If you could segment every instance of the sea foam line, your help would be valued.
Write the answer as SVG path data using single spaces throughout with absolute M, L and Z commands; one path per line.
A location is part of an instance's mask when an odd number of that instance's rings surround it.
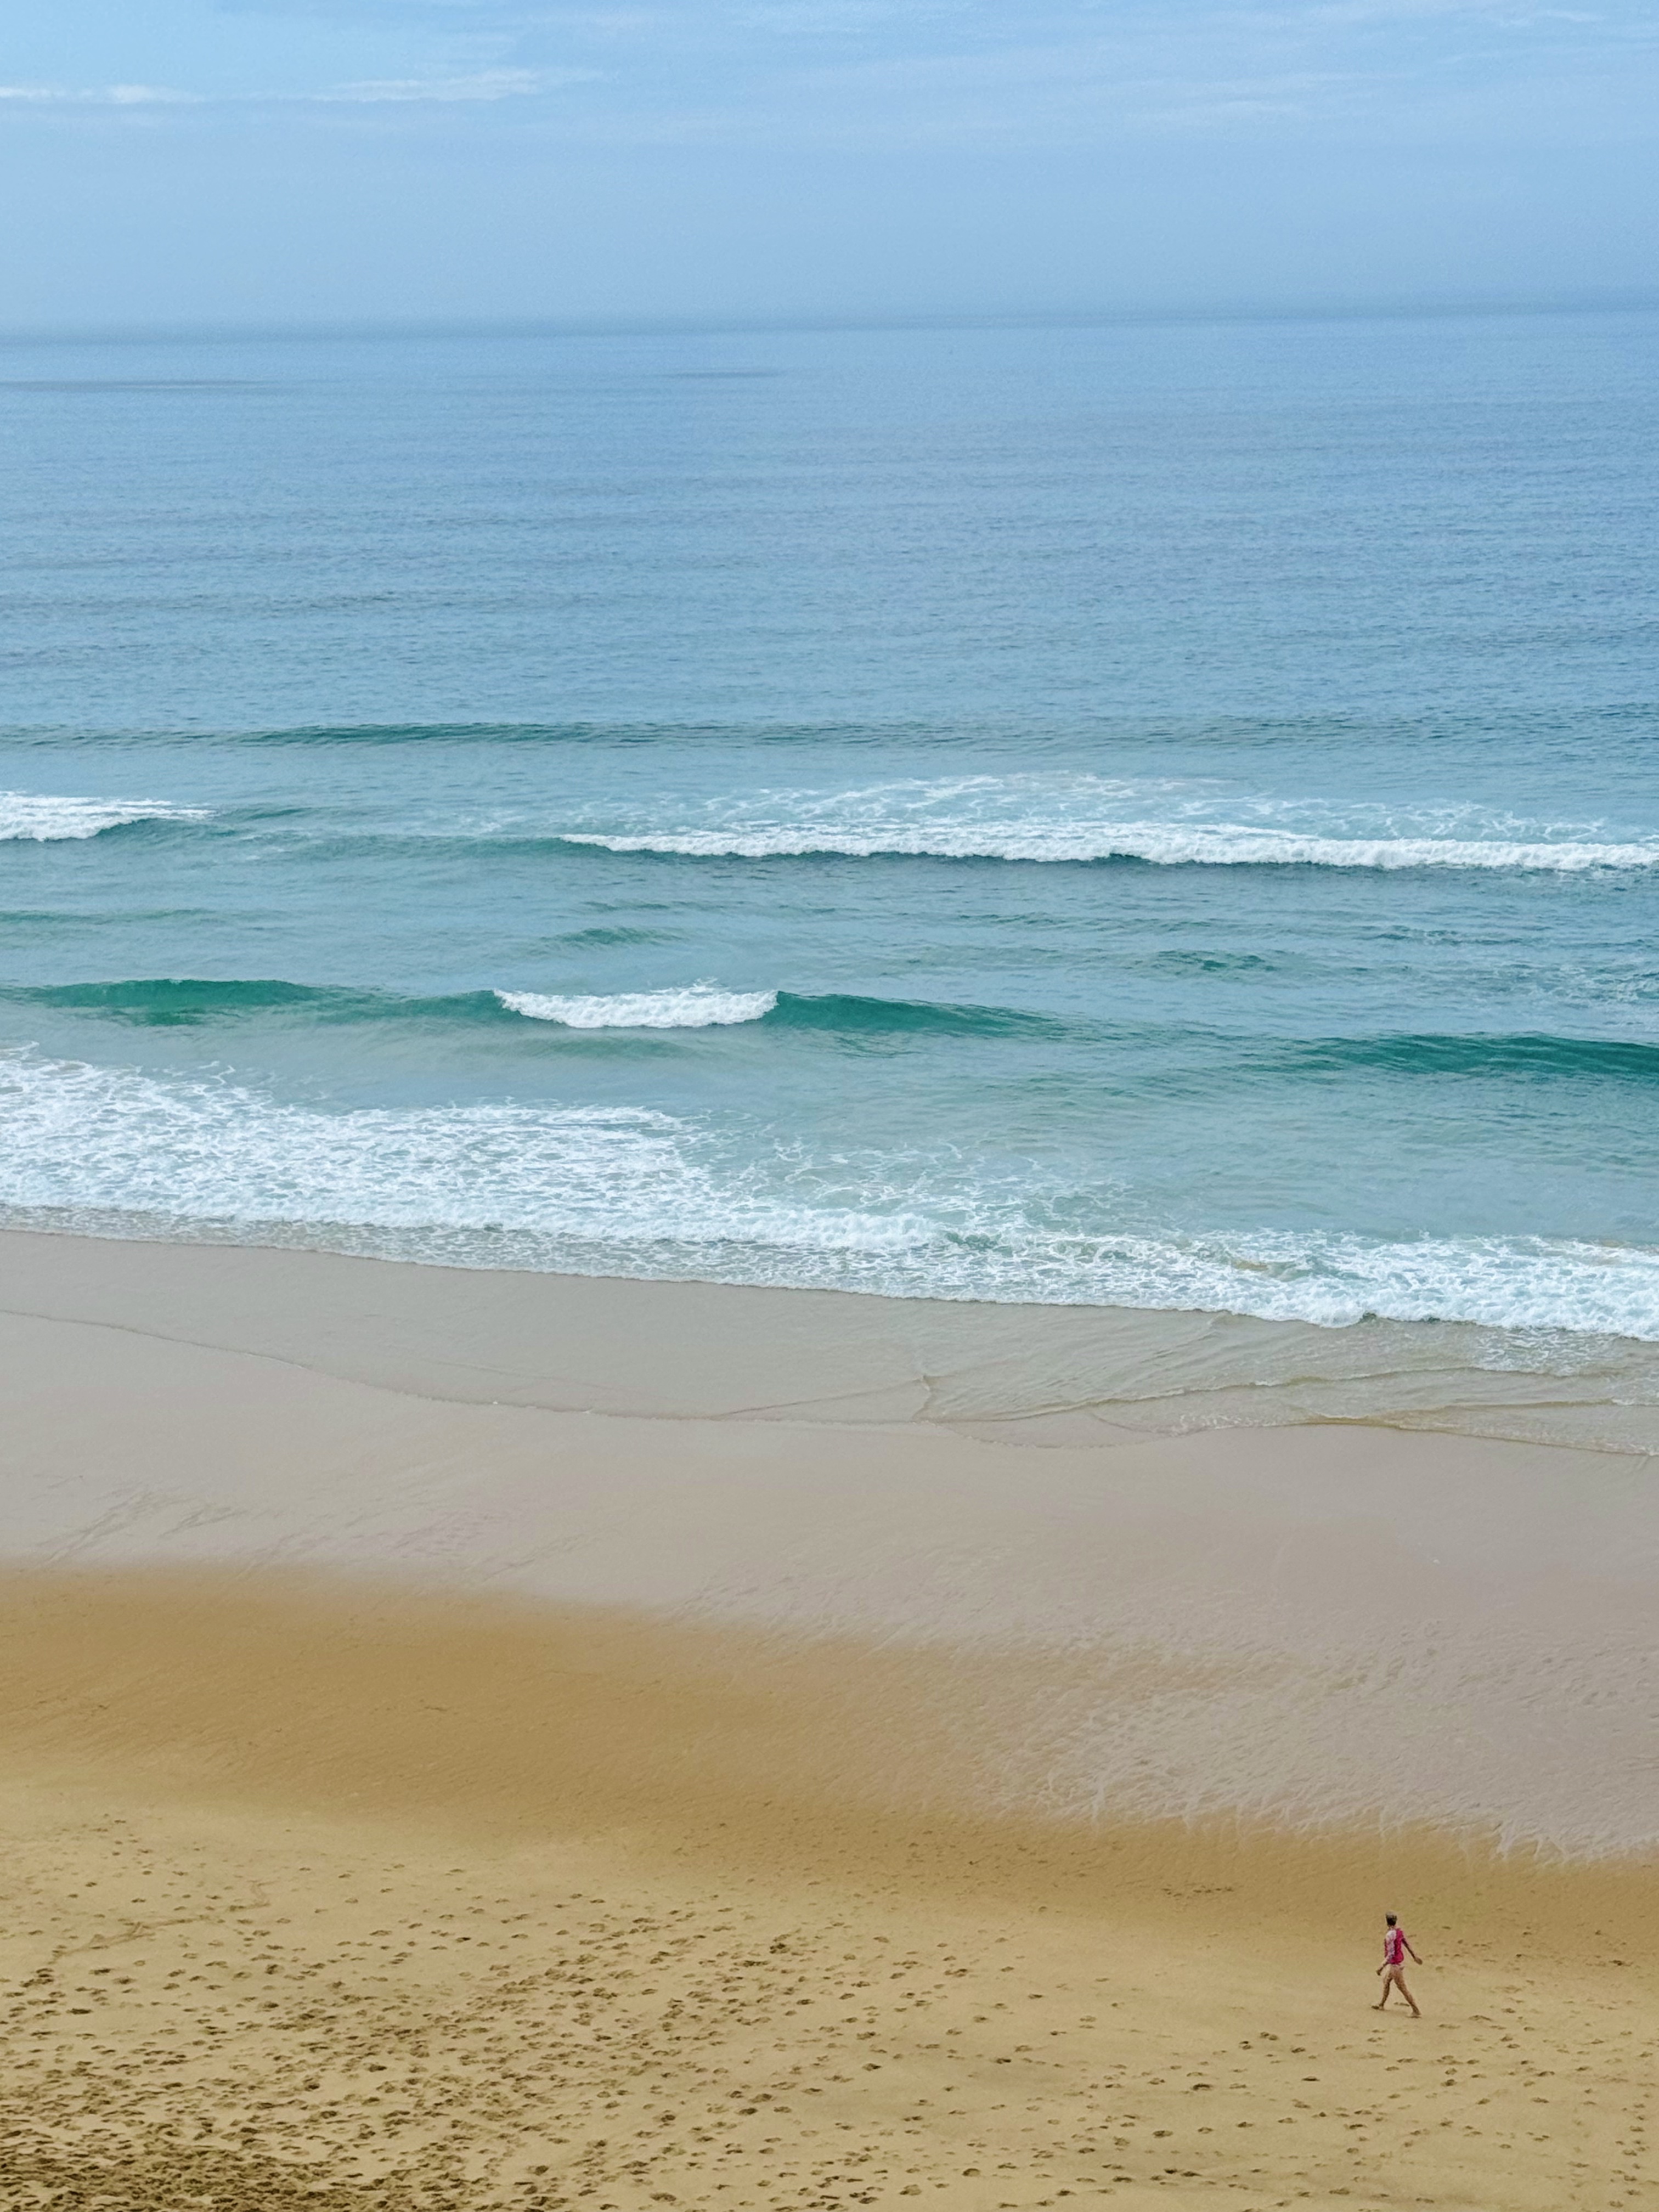
M 1293 866 L 1397 871 L 1427 867 L 1526 872 L 1581 872 L 1594 869 L 1637 870 L 1659 867 L 1659 842 L 1527 842 L 1417 837 L 1337 838 L 1232 824 L 1203 826 L 1158 823 L 1030 823 L 1018 827 L 938 822 L 864 825 L 843 830 L 823 825 L 778 825 L 627 834 L 568 830 L 558 833 L 555 842 L 612 851 L 695 858 L 905 857 L 1058 863 L 1133 860 L 1163 866 Z
M 705 981 L 694 985 L 649 992 L 608 995 L 558 995 L 498 990 L 493 995 L 507 1009 L 528 1018 L 582 1030 L 628 1029 L 690 1029 L 742 1024 L 761 1019 L 777 1006 L 777 991 L 731 992 Z
M 175 806 L 156 801 L 106 799 L 76 796 L 0 792 L 0 842 L 51 842 L 91 839 L 106 830 L 145 820 L 190 820 L 204 818 L 205 810 Z

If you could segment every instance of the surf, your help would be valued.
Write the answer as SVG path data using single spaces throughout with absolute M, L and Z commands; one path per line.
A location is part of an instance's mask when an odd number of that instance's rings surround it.
M 138 824 L 191 823 L 205 820 L 208 810 L 144 799 L 118 799 L 67 795 L 0 792 L 0 842 L 84 842 Z
M 149 978 L 52 985 L 0 987 L 0 1003 L 80 1013 L 138 1025 L 180 1026 L 270 1019 L 329 1024 L 435 1023 L 571 1034 L 717 1029 L 757 1025 L 774 1030 L 860 1036 L 1064 1037 L 1070 1025 L 1055 1018 L 1016 1009 L 896 1000 L 851 993 L 801 994 L 782 988 L 731 989 L 709 981 L 613 994 L 556 993 L 502 987 L 445 994 L 403 994 L 362 987 L 304 984 L 279 979 Z M 602 941 L 621 933 L 594 932 Z
M 0 1103 L 9 1140 L 0 1157 L 0 1214 L 17 1224 L 125 1235 L 222 1236 L 463 1265 L 849 1290 L 949 1300 L 1229 1312 L 1340 1328 L 1365 1319 L 1468 1322 L 1501 1329 L 1659 1340 L 1659 1249 L 1604 1239 L 1504 1235 L 1380 1236 L 1350 1231 L 1255 1227 L 1197 1234 L 1172 1225 L 1123 1226 L 1109 1189 L 1084 1206 L 1066 1176 L 1032 1163 L 1018 1188 L 959 1167 L 948 1145 L 848 1153 L 845 1143 L 635 1106 L 490 1103 L 326 1108 L 214 1075 L 165 1075 L 0 1051 Z
M 1153 823 L 1091 825 L 1048 824 L 993 830 L 973 824 L 943 824 L 863 830 L 793 827 L 627 833 L 568 830 L 557 833 L 550 842 L 612 853 L 689 860 L 881 859 L 1085 865 L 1129 862 L 1165 867 L 1288 867 L 1397 872 L 1431 869 L 1568 873 L 1659 869 L 1659 842 L 1516 841 L 1428 838 L 1349 838 L 1272 832 L 1231 823 L 1204 829 Z

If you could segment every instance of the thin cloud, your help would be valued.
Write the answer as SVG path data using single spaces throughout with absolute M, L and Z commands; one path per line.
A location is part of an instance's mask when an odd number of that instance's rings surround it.
M 1553 105 L 1559 129 L 1598 99 L 1620 113 L 1651 92 L 1645 52 L 1656 40 L 1650 4 L 1608 0 L 1590 15 L 1575 0 L 1031 0 L 1019 11 L 998 0 L 218 0 L 218 14 L 352 17 L 422 28 L 422 39 L 335 52 L 331 82 L 311 51 L 287 88 L 273 88 L 267 52 L 249 88 L 188 94 L 155 86 L 0 86 L 16 120 L 27 107 L 149 110 L 152 125 L 173 106 L 187 129 L 189 111 L 359 116 L 362 126 L 479 128 L 495 110 L 503 128 L 557 113 L 562 137 L 612 145 L 1084 144 L 1134 132 L 1238 134 L 1438 130 L 1453 100 L 1469 111 L 1458 130 L 1505 129 L 1526 103 Z M 366 64 L 385 73 L 346 77 Z
M 533 95 L 561 83 L 590 79 L 595 73 L 588 71 L 550 72 L 520 69 L 496 69 L 443 78 L 408 78 L 370 80 L 299 97 L 320 104 L 361 104 L 494 101 Z
M 127 107 L 201 104 L 198 95 L 174 88 L 138 84 L 118 84 L 98 88 L 79 88 L 38 85 L 0 85 L 0 100 L 22 104 L 88 106 L 110 106 Z
M 170 88 L 133 84 L 81 88 L 46 84 L 0 85 L 0 102 L 31 106 L 85 107 L 347 106 L 483 103 L 531 97 L 568 84 L 596 81 L 603 73 L 589 70 L 495 69 L 446 76 L 377 79 L 347 83 L 315 91 L 258 91 L 208 96 Z

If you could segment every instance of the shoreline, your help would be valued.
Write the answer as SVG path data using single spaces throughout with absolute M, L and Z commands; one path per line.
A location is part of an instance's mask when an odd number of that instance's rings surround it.
M 229 1350 L 287 1346 L 299 1360 L 346 1376 L 475 1401 L 639 1414 L 922 1422 L 1023 1442 L 1086 1444 L 1204 1430 L 1345 1423 L 1649 1456 L 1659 1449 L 1659 1341 L 1448 1322 L 1366 1319 L 1337 1327 L 1214 1310 L 894 1297 L 859 1288 L 763 1285 L 648 1274 L 565 1273 L 359 1252 L 294 1237 L 256 1240 L 143 1232 L 112 1224 L 92 1232 L 15 1224 L 0 1228 L 0 1279 L 23 1278 L 60 1316 L 131 1325 L 133 1312 L 170 1307 L 173 1329 Z M 629 1330 L 644 1328 L 657 1342 L 695 1334 L 698 1353 L 647 1378 L 617 1348 Z M 294 1323 L 292 1305 L 316 1294 L 343 1340 L 336 1349 Z M 547 1338 L 576 1333 L 580 1363 L 548 1358 Z M 418 1351 L 390 1340 L 394 1324 Z M 267 1255 L 245 1267 L 233 1254 Z

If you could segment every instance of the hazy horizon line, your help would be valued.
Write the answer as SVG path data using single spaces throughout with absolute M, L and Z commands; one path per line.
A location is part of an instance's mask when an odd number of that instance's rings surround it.
M 498 337 L 708 336 L 854 331 L 997 328 L 1078 328 L 1217 323 L 1449 319 L 1462 317 L 1639 313 L 1659 310 L 1659 289 L 1571 295 L 1382 296 L 1375 299 L 1213 301 L 1185 305 L 963 309 L 909 313 L 897 311 L 741 312 L 703 315 L 658 313 L 527 316 L 474 315 L 417 317 L 169 319 L 166 321 L 0 326 L 0 344 L 356 339 L 360 340 Z

